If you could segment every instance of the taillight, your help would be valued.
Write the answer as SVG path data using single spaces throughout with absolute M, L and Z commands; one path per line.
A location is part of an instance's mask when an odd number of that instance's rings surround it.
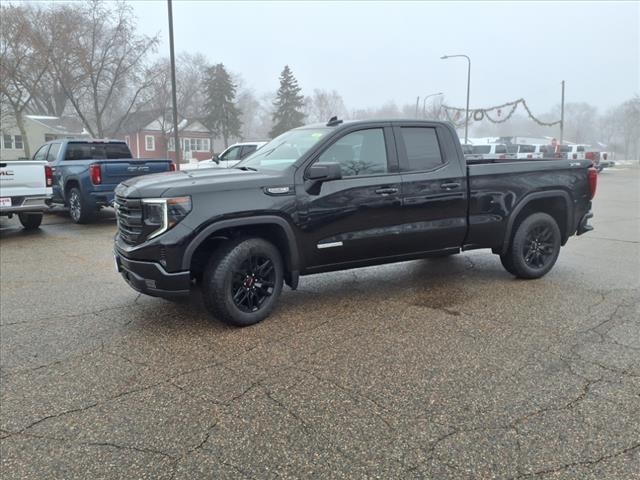
M 101 168 L 99 164 L 91 164 L 89 168 L 90 170 L 90 177 L 91 181 L 94 185 L 98 185 L 101 184 L 102 179 L 101 178 Z
M 572 157 L 574 160 L 577 159 L 577 155 L 575 152 L 572 156 Z
M 607 153 L 603 153 L 602 156 L 604 160 L 607 160 L 608 156 L 608 155 Z
M 498 158 L 501 159 L 506 159 L 506 155 L 502 154 L 501 156 L 500 154 Z
M 52 187 L 53 183 L 53 180 L 52 167 L 45 165 L 45 171 L 46 187 Z
M 598 174 L 597 170 L 593 167 L 588 168 L 588 179 L 590 194 L 590 199 L 593 199 L 595 195 L 597 186 L 597 182 Z
M 532 154 L 528 154 L 527 157 L 528 159 L 532 159 L 533 157 L 533 155 Z
M 176 171 L 176 164 L 174 162 L 170 162 L 169 167 L 169 171 L 174 172 L 172 171 Z
M 585 158 L 589 160 L 594 160 L 594 152 L 588 152 L 585 154 Z

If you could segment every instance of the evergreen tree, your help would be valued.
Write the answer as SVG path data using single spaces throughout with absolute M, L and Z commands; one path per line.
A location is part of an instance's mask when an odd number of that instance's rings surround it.
M 293 128 L 303 125 L 305 116 L 302 111 L 304 103 L 304 96 L 300 94 L 301 90 L 290 68 L 286 64 L 280 76 L 280 86 L 277 93 L 277 97 L 273 104 L 276 109 L 272 118 L 274 124 L 269 135 L 273 138 Z
M 208 69 L 207 73 L 205 111 L 208 112 L 205 119 L 207 126 L 212 130 L 214 137 L 222 137 L 226 149 L 229 138 L 240 137 L 242 124 L 240 118 L 241 112 L 236 105 L 236 86 L 222 63 L 220 63 Z

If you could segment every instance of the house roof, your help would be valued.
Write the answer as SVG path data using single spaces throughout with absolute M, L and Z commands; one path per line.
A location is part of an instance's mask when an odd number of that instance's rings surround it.
M 142 130 L 149 131 L 161 131 L 164 129 L 169 133 L 173 131 L 171 120 L 165 119 L 164 127 L 162 116 L 160 110 L 150 110 L 132 113 L 123 123 L 120 129 L 122 133 L 134 133 Z M 205 133 L 209 134 L 210 130 L 203 125 L 199 120 L 182 118 L 178 123 L 178 128 L 180 132 L 184 131 Z
M 53 133 L 57 133 L 65 135 L 84 135 L 87 133 L 84 128 L 82 123 L 77 117 L 64 116 L 60 117 L 39 115 L 26 115 L 25 117 L 44 126 Z

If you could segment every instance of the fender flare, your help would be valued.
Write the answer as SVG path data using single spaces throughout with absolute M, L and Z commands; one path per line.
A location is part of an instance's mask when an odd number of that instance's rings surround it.
M 274 215 L 259 215 L 218 221 L 208 226 L 198 234 L 189 244 L 185 250 L 182 262 L 182 270 L 190 270 L 192 257 L 197 248 L 208 238 L 217 231 L 228 228 L 236 227 L 260 225 L 276 225 L 282 229 L 285 235 L 287 241 L 289 252 L 289 258 L 285 258 L 285 262 L 289 267 L 291 277 L 289 282 L 292 288 L 296 289 L 298 281 L 300 268 L 300 257 L 295 235 L 291 226 L 284 218 Z
M 565 232 L 561 232 L 562 236 L 562 244 L 564 244 L 570 235 L 573 223 L 573 203 L 569 194 L 563 190 L 549 190 L 541 192 L 534 192 L 527 195 L 518 203 L 511 213 L 507 222 L 501 253 L 504 254 L 507 252 L 515 221 L 521 211 L 532 201 L 544 198 L 563 198 L 566 208 L 566 225 Z
M 66 202 L 67 198 L 67 193 L 69 189 L 69 184 L 71 183 L 75 183 L 77 184 L 77 188 L 81 191 L 82 194 L 83 191 L 82 186 L 82 182 L 80 178 L 76 176 L 72 176 L 64 179 L 62 192 L 61 192 L 63 200 Z

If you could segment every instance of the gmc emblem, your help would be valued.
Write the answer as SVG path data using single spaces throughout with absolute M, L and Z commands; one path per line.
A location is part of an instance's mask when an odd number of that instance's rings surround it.
M 149 170 L 149 167 L 145 166 L 129 166 L 128 169 L 128 171 L 145 171 Z

